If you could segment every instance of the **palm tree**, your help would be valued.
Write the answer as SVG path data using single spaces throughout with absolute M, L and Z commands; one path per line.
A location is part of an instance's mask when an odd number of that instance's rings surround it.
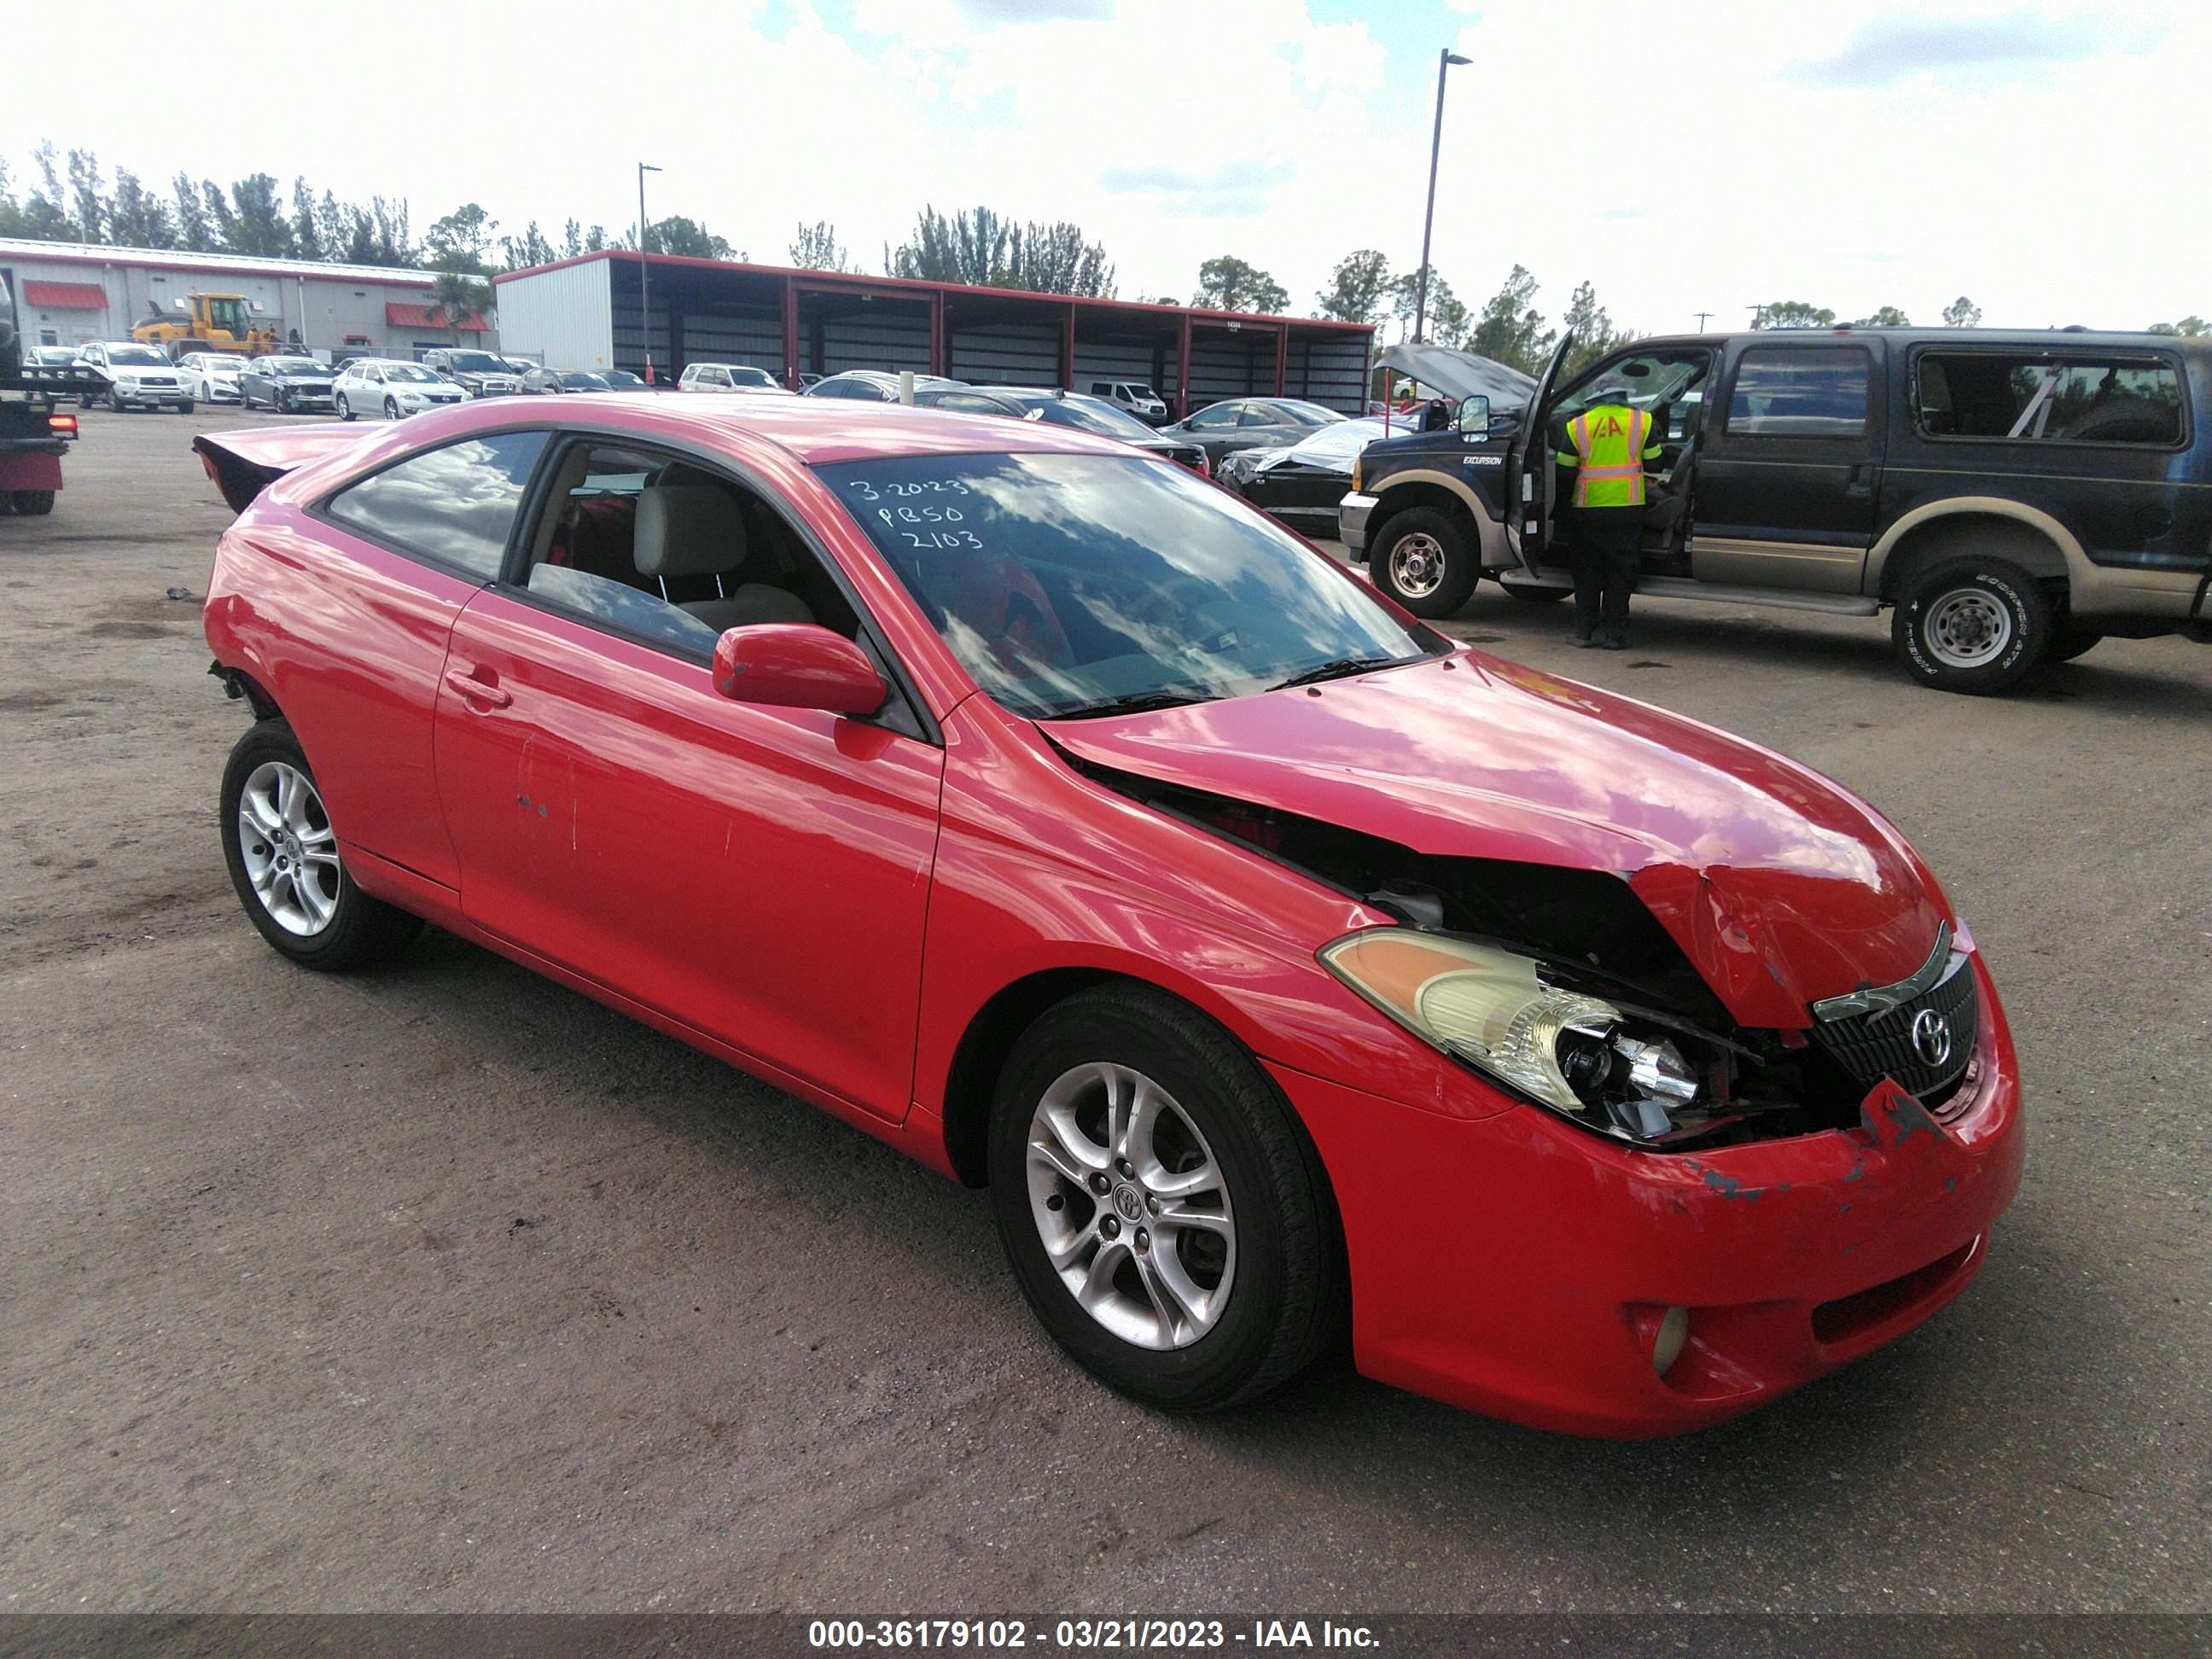
M 454 346 L 459 346 L 462 325 L 472 318 L 482 319 L 492 312 L 494 299 L 491 285 L 463 272 L 441 271 L 434 283 L 434 301 L 428 314 L 434 320 L 442 322 L 453 333 Z

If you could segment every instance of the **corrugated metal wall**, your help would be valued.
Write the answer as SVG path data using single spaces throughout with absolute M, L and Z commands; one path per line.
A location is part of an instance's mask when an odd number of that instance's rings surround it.
M 819 372 L 830 375 L 850 369 L 909 370 L 927 374 L 931 364 L 929 319 L 926 312 L 908 314 L 886 306 L 878 306 L 868 314 L 854 314 L 824 319 L 820 323 L 822 353 Z
M 949 331 L 947 342 L 948 374 L 955 379 L 985 384 L 1051 387 L 1059 386 L 1061 331 L 1058 327 L 995 325 Z
M 611 337 L 613 366 L 641 374 L 645 363 L 645 337 L 641 327 L 637 290 L 633 284 L 628 293 L 617 293 L 611 298 Z M 652 353 L 657 377 L 667 378 L 673 374 L 667 307 L 662 295 L 657 290 L 651 295 Z M 611 269 L 610 262 L 598 262 L 601 269 Z
M 1311 399 L 1352 416 L 1364 412 L 1368 356 L 1366 339 L 1356 337 L 1306 341 L 1293 339 L 1289 344 L 1285 371 L 1285 395 Z
M 538 359 L 551 368 L 571 370 L 594 370 L 617 365 L 610 310 L 609 261 L 594 260 L 526 275 L 495 286 L 500 337 L 508 349 Z
M 1272 393 L 1273 387 L 1274 337 L 1271 332 L 1263 338 L 1223 340 L 1194 339 L 1193 343 L 1190 391 L 1194 410 L 1205 403 L 1236 396 Z
M 754 366 L 781 376 L 785 369 L 781 320 L 777 308 L 717 306 L 712 311 L 682 310 L 679 318 L 682 349 L 678 368 L 694 362 L 733 363 Z
M 1164 395 L 1172 398 L 1176 383 L 1176 347 L 1171 341 L 1156 360 L 1152 347 L 1139 343 L 1117 344 L 1085 343 L 1079 336 L 1075 353 L 1075 386 L 1070 389 L 1088 392 L 1093 380 L 1133 380 L 1150 383 Z

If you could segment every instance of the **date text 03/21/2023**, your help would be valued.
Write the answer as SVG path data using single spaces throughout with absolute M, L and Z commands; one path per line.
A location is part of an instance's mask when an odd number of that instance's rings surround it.
M 1058 1619 L 1050 1625 L 1006 1619 L 816 1620 L 808 1626 L 808 1644 L 815 1650 L 939 1649 L 996 1652 L 1035 1648 L 1041 1650 L 1173 1650 L 1212 1648 L 1370 1650 L 1380 1646 L 1377 1633 L 1365 1625 L 1299 1618 L 1254 1620 L 1241 1628 L 1220 1620 L 1132 1619 Z

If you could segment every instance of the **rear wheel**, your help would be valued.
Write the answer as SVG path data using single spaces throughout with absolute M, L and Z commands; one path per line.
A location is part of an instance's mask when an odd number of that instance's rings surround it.
M 1182 1002 L 1150 988 L 1116 985 L 1080 994 L 1047 1012 L 1020 1039 L 999 1082 L 990 1127 L 989 1176 L 1000 1234 L 1015 1278 L 1041 1323 L 1063 1351 L 1110 1386 L 1158 1407 L 1194 1413 L 1237 1405 L 1276 1387 L 1309 1363 L 1342 1327 L 1342 1255 L 1332 1199 L 1312 1146 L 1255 1061 L 1235 1040 Z
M 1379 543 L 1370 551 L 1369 568 L 1376 586 L 1413 614 L 1425 618 L 1443 618 L 1458 612 L 1471 595 L 1480 574 L 1463 528 L 1442 509 L 1424 507 L 1407 509 L 1389 519 Z
M 9 500 L 15 512 L 24 516 L 45 516 L 52 513 L 57 493 L 51 490 L 21 489 L 12 492 Z
M 219 819 L 226 862 L 242 904 L 257 930 L 276 951 L 305 967 L 331 972 L 362 966 L 392 955 L 413 939 L 422 926 L 419 919 L 362 893 L 346 868 L 311 769 L 289 726 L 280 719 L 257 723 L 234 746 L 223 775 Z
M 2051 647 L 2054 631 L 2051 604 L 2034 579 L 2016 566 L 1996 560 L 1969 559 L 1946 563 L 1916 579 L 1896 606 L 1893 620 L 1893 643 L 1907 672 L 1923 684 L 1952 691 L 1984 696 L 2008 690 L 2043 659 Z

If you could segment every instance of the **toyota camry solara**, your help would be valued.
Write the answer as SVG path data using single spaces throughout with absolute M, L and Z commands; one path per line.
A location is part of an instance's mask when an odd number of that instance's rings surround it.
M 988 1186 L 1014 1279 L 1054 1341 L 1113 1388 L 1170 1409 L 1224 1407 L 1276 1386 L 1343 1337 L 1365 1374 L 1474 1409 L 1571 1432 L 1635 1437 L 1707 1425 L 1766 1401 L 1916 1327 L 1967 1285 L 2020 1179 L 2024 1138 L 2012 1042 L 1973 936 L 1900 835 L 1867 804 L 1782 757 L 1638 702 L 1453 646 L 1237 500 L 1176 466 L 1067 428 L 817 400 L 677 400 L 620 396 L 465 405 L 378 429 L 264 430 L 200 439 L 204 464 L 241 515 L 220 542 L 204 619 L 218 673 L 253 715 L 221 780 L 222 845 L 249 920 L 301 967 L 346 969 L 400 953 L 425 920 L 489 947 L 823 1107 L 962 1182 Z

